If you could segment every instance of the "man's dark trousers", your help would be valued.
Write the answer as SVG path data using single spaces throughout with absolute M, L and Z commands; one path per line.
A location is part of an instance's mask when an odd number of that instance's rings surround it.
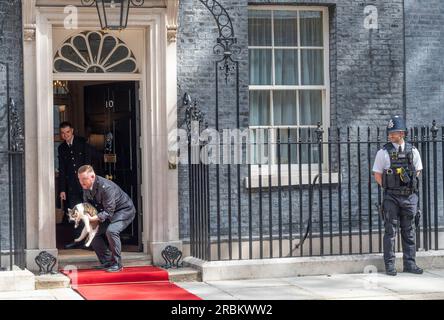
M 400 223 L 403 254 L 403 260 L 404 268 L 412 268 L 416 266 L 415 258 L 416 254 L 415 236 L 414 219 L 417 212 L 418 198 L 417 194 L 405 195 L 394 195 L 386 193 L 385 192 L 383 205 L 385 220 L 385 232 L 383 241 L 384 251 L 384 261 L 386 266 L 395 266 L 395 246 L 396 230 L 398 223 L 398 218 Z
M 99 224 L 99 230 L 91 244 L 101 264 L 108 262 L 117 263 L 122 266 L 121 251 L 121 244 L 120 233 L 124 230 L 130 225 L 134 218 L 130 219 L 117 221 L 111 223 L 109 219 L 105 220 L 104 222 Z M 109 248 L 107 245 L 104 236 L 108 240 Z

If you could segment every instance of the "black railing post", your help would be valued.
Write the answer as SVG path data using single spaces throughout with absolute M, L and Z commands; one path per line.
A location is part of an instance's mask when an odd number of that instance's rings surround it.
M 302 176 L 302 130 L 300 126 L 298 129 L 298 169 L 299 177 L 298 175 L 299 181 L 299 186 L 298 184 L 299 190 L 299 227 L 300 239 L 302 242 L 303 236 L 303 198 L 302 185 L 303 185 Z M 300 246 L 300 256 L 303 256 L 303 241 Z
M 324 238 L 323 225 L 323 199 L 322 186 L 323 182 L 322 178 L 323 152 L 323 135 L 324 131 L 321 126 L 321 122 L 318 122 L 317 127 L 315 131 L 317 136 L 318 154 L 318 164 L 319 186 L 319 192 L 318 190 L 319 198 L 319 221 L 320 243 L 320 254 L 324 256 L 324 241 L 323 236 Z
M 437 141 L 438 128 L 434 119 L 433 121 L 431 129 L 433 144 L 433 185 L 434 207 L 434 246 L 435 250 L 438 250 L 438 180 L 438 174 L 437 151 Z
M 292 189 L 293 191 L 292 184 L 292 169 L 291 171 L 292 163 L 291 151 L 292 149 L 292 141 L 290 136 L 291 132 L 289 126 L 287 129 L 287 143 L 288 165 L 288 196 L 289 202 L 288 200 L 289 206 L 288 211 L 289 227 L 289 243 L 290 257 L 293 256 L 293 230 L 292 209 Z
M 360 127 L 358 127 L 357 130 L 357 157 L 358 179 L 358 216 L 359 238 L 359 253 L 362 254 L 362 190 L 361 169 L 361 144 L 360 131 Z
M 281 178 L 281 130 L 279 127 L 277 130 L 277 146 L 278 168 L 278 230 L 279 240 L 278 238 L 279 246 L 279 257 L 282 257 L 282 199 Z
M 341 163 L 342 165 L 341 156 L 341 146 L 340 129 L 338 126 L 337 131 L 337 144 L 338 152 L 337 150 L 338 170 L 338 209 L 339 231 L 339 252 L 342 256 L 343 252 L 343 234 L 342 207 L 342 168 Z
M 368 189 L 368 225 L 369 231 L 368 229 L 369 245 L 369 253 L 373 253 L 373 245 L 372 243 L 373 239 L 372 234 L 373 230 L 372 207 L 372 181 L 371 150 L 371 131 L 369 126 L 367 129 L 367 160 L 368 168 L 367 166 L 368 174 L 368 183 L 367 187 Z
M 351 152 L 350 148 L 351 146 L 350 127 L 347 127 L 347 157 L 348 179 L 348 222 L 349 250 L 349 254 L 353 254 L 352 239 L 352 189 L 351 168 Z
M 332 192 L 332 152 L 331 147 L 333 143 L 331 135 L 332 134 L 331 129 L 329 126 L 328 131 L 328 181 L 329 203 L 329 224 L 330 250 L 330 254 L 333 255 L 333 213 Z
M 422 177 L 423 181 L 423 195 L 422 199 L 423 209 L 422 211 L 423 215 L 423 237 L 424 249 L 427 251 L 429 247 L 428 234 L 428 223 L 427 200 L 427 175 L 426 170 L 423 170 Z M 425 127 L 421 127 L 421 157 L 424 164 L 427 165 L 426 141 L 425 131 Z

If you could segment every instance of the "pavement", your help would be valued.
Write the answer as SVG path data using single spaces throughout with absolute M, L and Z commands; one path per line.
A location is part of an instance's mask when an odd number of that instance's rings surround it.
M 399 272 L 397 276 L 388 276 L 383 273 L 349 274 L 336 274 L 324 276 L 311 276 L 284 278 L 224 281 L 192 282 L 178 282 L 177 285 L 206 300 L 385 300 L 444 299 L 444 269 L 428 269 L 421 275 L 417 275 Z M 0 300 L 82 300 L 82 297 L 69 287 L 61 289 L 56 289 L 25 291 L 5 292 L 0 292 Z
M 271 279 L 240 280 L 232 281 L 220 281 L 176 283 L 181 287 L 206 300 L 339 300 L 383 300 L 444 299 L 444 269 L 433 269 L 425 271 L 422 275 L 409 274 L 400 272 L 397 276 L 389 276 L 384 273 L 349 274 L 339 274 L 324 276 L 311 276 Z

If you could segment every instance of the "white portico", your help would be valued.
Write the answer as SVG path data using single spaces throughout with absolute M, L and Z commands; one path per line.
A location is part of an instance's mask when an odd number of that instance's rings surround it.
M 65 41 L 79 33 L 100 30 L 96 7 L 81 7 L 81 0 L 23 0 L 24 51 L 25 125 L 26 171 L 27 268 L 33 270 L 37 267 L 33 259 L 43 250 L 57 256 L 55 229 L 56 225 L 55 208 L 54 160 L 57 156 L 54 151 L 53 128 L 53 80 L 77 81 L 137 81 L 140 85 L 139 93 L 141 122 L 141 187 L 143 222 L 142 242 L 144 252 L 151 254 L 155 264 L 163 263 L 161 252 L 166 245 L 182 246 L 179 240 L 178 192 L 177 170 L 168 168 L 168 132 L 176 127 L 177 111 L 176 49 L 175 36 L 179 0 L 145 0 L 143 7 L 130 9 L 127 30 L 107 32 L 124 42 L 133 53 L 137 64 L 137 72 L 90 73 L 80 72 L 54 72 L 54 57 L 57 51 Z M 72 23 L 73 13 L 77 13 L 77 22 L 74 29 Z

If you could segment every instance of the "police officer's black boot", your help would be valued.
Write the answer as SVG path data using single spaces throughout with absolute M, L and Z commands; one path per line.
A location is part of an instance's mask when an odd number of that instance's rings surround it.
M 394 265 L 386 265 L 385 270 L 386 268 L 386 274 L 392 276 L 396 276 L 397 274 L 397 273 L 396 269 Z
M 423 269 L 415 265 L 416 266 L 410 267 L 404 267 L 403 272 L 411 273 L 416 274 L 423 274 Z

